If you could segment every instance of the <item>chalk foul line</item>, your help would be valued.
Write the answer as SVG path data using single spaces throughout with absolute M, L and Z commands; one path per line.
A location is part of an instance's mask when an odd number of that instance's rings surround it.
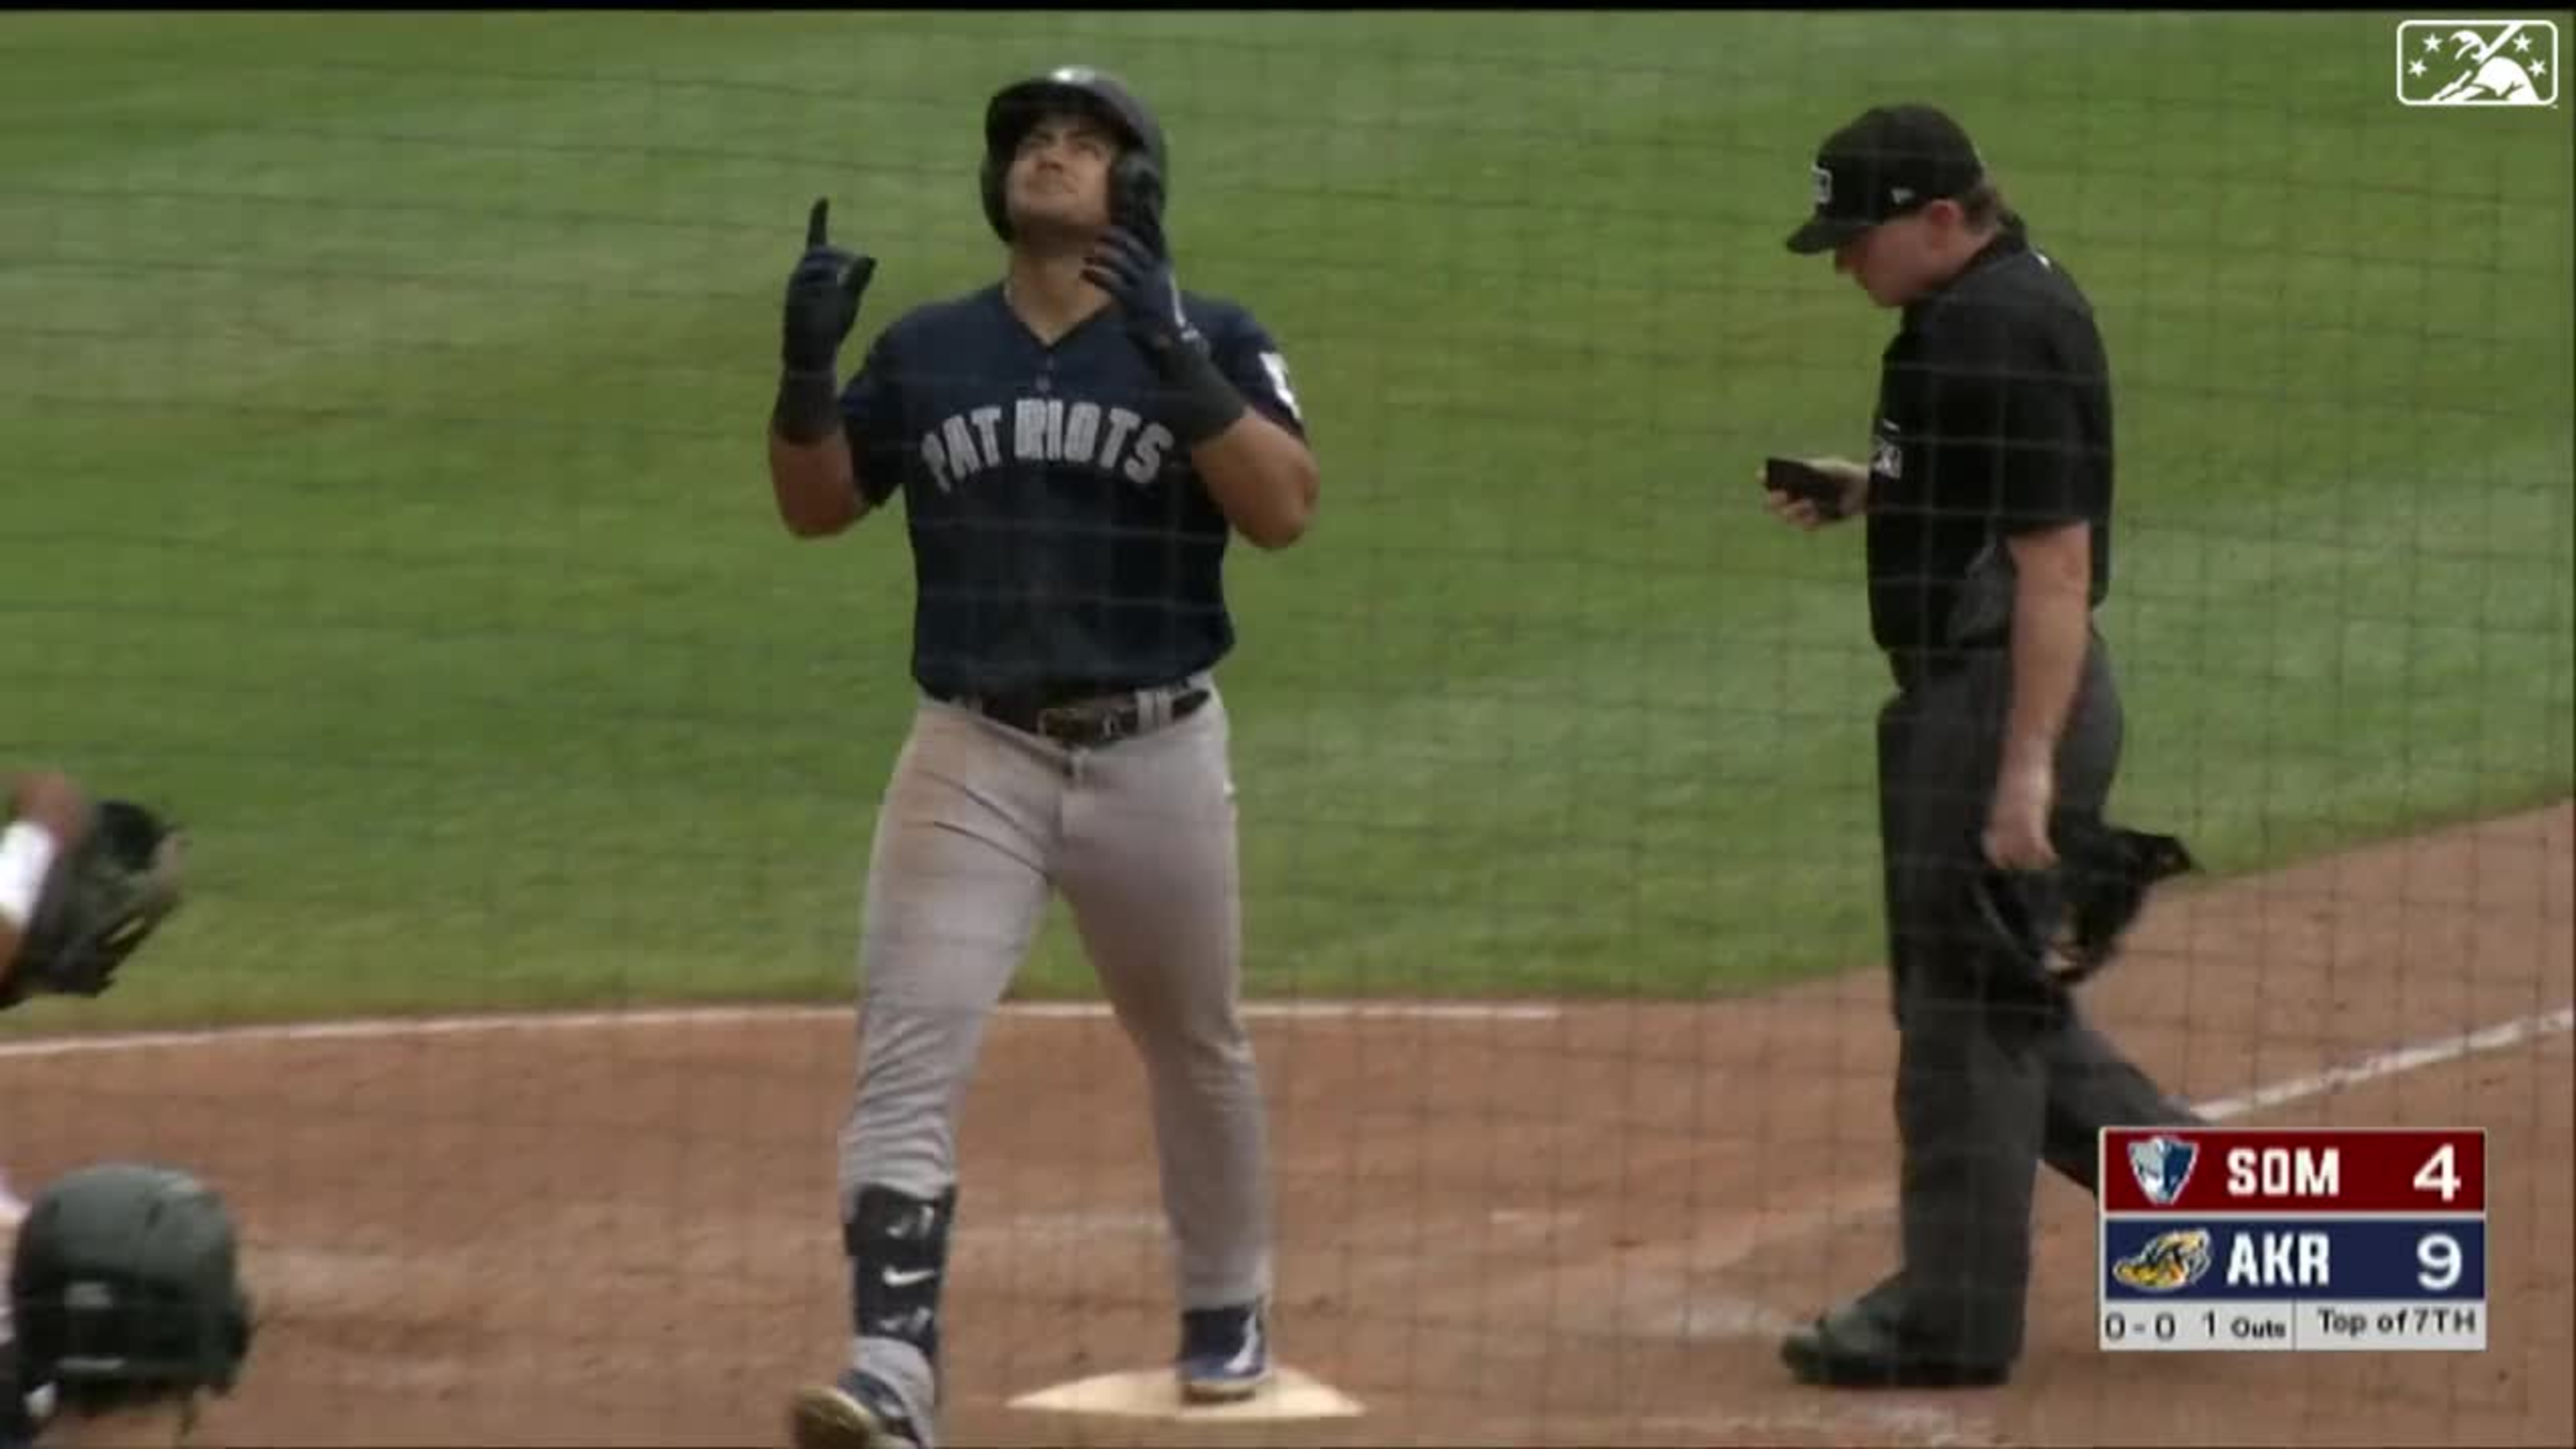
M 854 1019 L 855 1004 L 820 1006 L 690 1007 L 623 1011 L 546 1012 L 377 1018 L 66 1036 L 0 1043 L 0 1061 L 123 1052 L 269 1044 L 384 1040 L 480 1034 L 846 1022 Z M 1243 1013 L 1249 1020 L 1360 1021 L 1551 1022 L 1560 1016 L 1559 1006 L 1544 1002 L 1415 1001 L 1363 1002 L 1318 1000 L 1247 1002 Z M 1011 1002 L 996 1009 L 998 1019 L 1065 1020 L 1108 1019 L 1111 1009 L 1103 1002 Z

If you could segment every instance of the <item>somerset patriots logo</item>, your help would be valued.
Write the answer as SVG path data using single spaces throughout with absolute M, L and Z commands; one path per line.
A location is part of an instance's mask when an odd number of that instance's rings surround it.
M 2191 1177 L 2200 1152 L 2196 1144 L 2173 1136 L 2159 1135 L 2128 1144 L 2128 1160 L 2133 1177 L 2148 1202 L 2160 1206 L 2169 1206 L 2178 1200 Z

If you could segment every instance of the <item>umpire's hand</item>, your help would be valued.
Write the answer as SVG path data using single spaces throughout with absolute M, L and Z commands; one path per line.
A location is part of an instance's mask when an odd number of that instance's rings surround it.
M 833 371 L 839 346 L 853 328 L 860 301 L 876 267 L 874 258 L 829 245 L 827 237 L 828 199 L 817 198 L 810 213 L 806 249 L 790 277 L 786 290 L 782 346 L 783 365 L 789 372 L 826 373 Z
M 1981 843 L 1988 861 L 2007 871 L 2042 871 L 2056 866 L 2059 860 L 2051 836 L 2050 822 L 2055 801 L 2053 751 L 2028 760 L 2007 759 L 2000 770 Z
M 1865 510 L 1868 496 L 1869 472 L 1863 465 L 1845 459 L 1824 457 L 1800 460 L 1819 471 L 1833 476 L 1842 482 L 1841 512 L 1835 520 L 1824 517 L 1813 503 L 1776 489 L 1765 487 L 1765 508 L 1772 516 L 1804 531 L 1813 531 L 1830 523 L 1854 516 Z M 1757 471 L 1757 481 L 1767 481 L 1767 475 Z

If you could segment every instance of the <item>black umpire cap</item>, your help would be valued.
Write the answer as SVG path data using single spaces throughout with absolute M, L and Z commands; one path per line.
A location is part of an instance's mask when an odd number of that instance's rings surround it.
M 1788 239 L 1788 250 L 1802 255 L 1830 251 L 1882 223 L 1910 214 L 1934 200 L 1959 197 L 1984 180 L 1983 162 L 1966 132 L 1946 113 L 1924 103 L 1874 107 L 1826 139 L 1814 162 L 1814 212 Z

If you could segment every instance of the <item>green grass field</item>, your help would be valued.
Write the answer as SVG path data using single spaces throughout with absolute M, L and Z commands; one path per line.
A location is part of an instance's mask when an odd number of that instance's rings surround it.
M 1856 535 L 1797 537 L 1762 517 L 1750 476 L 1765 451 L 1857 451 L 1891 318 L 1780 240 L 1805 207 L 1814 142 L 1868 102 L 1920 95 L 1959 113 L 2041 238 L 2089 287 L 2120 373 L 2119 591 L 2105 615 L 2131 710 L 2122 817 L 2183 832 L 2222 871 L 2566 794 L 2571 786 L 2571 143 L 2566 111 L 2419 111 L 2393 100 L 2390 16 L 1341 15 L 30 17 L 0 27 L 1 752 L 173 805 L 198 834 L 192 906 L 111 997 L 13 1012 L 6 1030 L 681 998 L 845 998 L 873 805 L 908 716 L 909 562 L 891 519 L 825 546 L 793 544 L 774 524 L 760 458 L 782 286 L 812 197 L 831 195 L 836 233 L 882 258 L 858 342 L 912 303 L 989 280 L 999 260 L 973 199 L 981 101 L 1002 80 L 1071 58 L 1112 65 L 1157 103 L 1175 140 L 1173 235 L 1186 282 L 1248 301 L 1286 344 L 1325 471 L 1319 527 L 1296 551 L 1235 556 L 1242 647 L 1224 676 L 1236 715 L 1252 968 L 1259 993 L 1714 993 L 1876 958 L 1870 718 L 1886 684 L 1861 619 Z M 1020 982 L 1026 994 L 1086 992 L 1089 976 L 1059 919 Z

